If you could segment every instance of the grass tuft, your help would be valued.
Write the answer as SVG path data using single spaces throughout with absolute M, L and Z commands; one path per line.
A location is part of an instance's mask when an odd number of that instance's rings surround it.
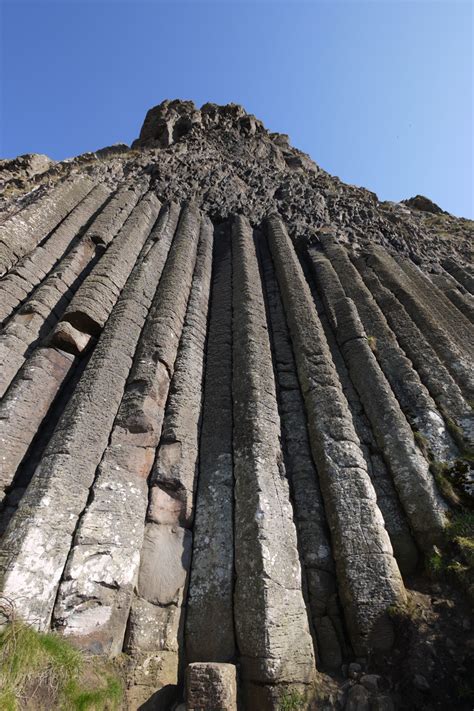
M 443 574 L 445 569 L 445 565 L 444 560 L 442 554 L 439 549 L 435 547 L 434 551 L 427 557 L 426 562 L 426 566 L 428 574 L 433 578 L 439 578 Z
M 374 354 L 377 352 L 377 340 L 375 336 L 369 335 L 367 338 L 369 347 Z
M 281 697 L 279 703 L 279 711 L 303 711 L 306 707 L 307 702 L 305 697 L 302 693 L 297 690 L 290 690 L 284 692 Z
M 428 461 L 432 460 L 432 456 L 430 451 L 429 442 L 427 438 L 423 434 L 417 430 L 413 430 L 414 439 L 419 448 L 425 457 Z
M 474 567 L 474 539 L 460 536 L 454 538 L 454 542 L 459 549 L 462 556 L 469 567 Z
M 450 539 L 460 536 L 466 538 L 474 539 L 474 511 L 463 511 L 456 514 L 451 517 L 447 526 L 447 533 Z
M 74 711 L 86 711 L 99 709 L 118 708 L 122 698 L 123 689 L 121 683 L 111 675 L 106 678 L 106 687 L 93 690 L 84 690 L 73 685 L 68 694 L 74 704 Z
M 474 600 L 474 512 L 462 510 L 451 515 L 445 529 L 445 540 L 442 549 L 434 547 L 432 553 L 426 558 L 425 563 L 428 574 L 432 577 L 438 579 L 443 578 L 450 579 L 461 586 L 470 599 Z
M 57 634 L 40 632 L 19 620 L 11 619 L 0 634 L 0 710 L 5 711 L 22 711 L 28 709 L 56 709 L 66 711 L 112 711 L 118 708 L 122 697 L 122 683 L 105 669 L 105 662 L 101 659 L 86 657 Z M 94 678 L 92 688 L 84 680 Z
M 451 472 L 450 466 L 446 462 L 434 461 L 430 461 L 430 469 L 433 475 L 439 490 L 444 499 L 452 506 L 458 509 L 461 505 L 461 499 L 450 478 Z

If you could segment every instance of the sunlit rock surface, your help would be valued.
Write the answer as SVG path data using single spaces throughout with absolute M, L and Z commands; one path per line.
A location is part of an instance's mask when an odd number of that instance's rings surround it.
M 383 678 L 366 672 L 399 649 L 396 615 L 430 580 L 423 577 L 424 562 L 445 545 L 445 528 L 454 515 L 472 506 L 474 294 L 472 222 L 449 215 L 422 195 L 400 203 L 381 203 L 371 191 L 343 184 L 240 107 L 167 100 L 149 111 L 132 149 L 120 144 L 59 163 L 35 154 L 0 163 L 4 191 L 0 204 L 0 592 L 14 603 L 16 613 L 41 629 L 55 629 L 81 648 L 95 654 L 128 656 L 126 708 L 170 709 L 183 700 L 186 677 L 192 704 L 214 703 L 256 711 L 277 710 L 295 698 L 302 708 L 408 708 L 388 670 Z M 415 680 L 406 702 L 419 705 Z M 456 701 L 447 681 L 441 702 Z

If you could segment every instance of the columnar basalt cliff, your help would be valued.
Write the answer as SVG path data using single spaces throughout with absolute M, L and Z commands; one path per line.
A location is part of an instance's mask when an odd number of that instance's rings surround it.
M 240 107 L 167 100 L 148 112 L 138 140 L 57 163 L 39 155 L 0 162 L 4 190 L 0 206 L 0 594 L 14 606 L 15 614 L 41 630 L 53 629 L 87 653 L 125 658 L 126 708 L 168 710 L 187 703 L 189 709 L 344 709 L 471 708 L 468 598 L 474 599 L 471 466 L 474 449 L 474 278 L 472 270 L 473 223 L 449 215 L 421 195 L 401 203 L 382 203 L 368 190 L 343 184 Z M 441 643 L 449 627 L 456 653 Z

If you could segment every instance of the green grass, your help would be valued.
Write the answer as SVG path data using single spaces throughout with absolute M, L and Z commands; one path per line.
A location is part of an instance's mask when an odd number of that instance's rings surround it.
M 0 710 L 5 711 L 22 711 L 26 709 L 55 709 L 63 711 L 111 711 L 118 708 L 122 695 L 122 685 L 118 678 L 106 670 L 104 661 L 97 658 L 88 658 L 57 634 L 39 632 L 30 626 L 18 620 L 11 620 L 0 634 Z M 92 679 L 92 688 L 85 680 Z
M 474 567 L 474 539 L 470 538 L 461 537 L 457 537 L 453 540 L 459 548 L 468 566 Z
M 438 488 L 442 496 L 449 504 L 455 508 L 461 507 L 461 499 L 451 480 L 451 469 L 450 465 L 444 462 L 436 461 L 431 461 L 429 466 L 434 477 Z
M 462 537 L 474 539 L 474 511 L 463 511 L 456 514 L 451 517 L 447 526 L 447 532 L 450 539 L 460 536 Z
M 474 599 L 474 512 L 462 510 L 451 515 L 445 530 L 445 544 L 440 548 L 435 548 L 425 561 L 427 571 L 430 577 L 450 579 L 461 586 L 470 599 Z
M 75 684 L 69 691 L 69 697 L 73 702 L 75 711 L 88 711 L 91 709 L 97 710 L 102 709 L 117 709 L 122 699 L 123 690 L 122 685 L 119 680 L 110 675 L 106 677 L 106 687 L 93 690 L 83 690 Z
M 431 555 L 427 557 L 426 563 L 426 567 L 430 577 L 436 578 L 440 576 L 444 573 L 445 565 L 443 558 L 442 553 L 436 548 Z
M 432 460 L 428 439 L 424 435 L 417 430 L 413 430 L 414 439 L 419 448 L 423 454 L 428 460 Z
M 306 707 L 306 700 L 303 694 L 296 690 L 292 690 L 284 692 L 280 699 L 279 706 L 279 711 L 303 711 Z
M 461 454 L 462 458 L 468 461 L 473 461 L 473 457 L 474 453 L 471 448 L 466 441 L 464 435 L 463 430 L 449 417 L 443 415 L 446 423 L 446 427 L 453 439 L 457 445 Z
M 460 510 L 473 508 L 473 500 L 472 495 L 468 493 L 468 485 L 470 478 L 470 467 L 471 455 L 465 453 L 462 458 L 458 458 L 453 462 L 444 462 L 431 459 L 429 466 L 434 477 L 440 492 L 444 497 L 454 508 Z

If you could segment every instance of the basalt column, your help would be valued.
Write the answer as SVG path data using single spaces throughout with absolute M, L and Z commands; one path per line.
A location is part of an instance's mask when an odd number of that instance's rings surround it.
M 203 400 L 202 426 L 199 446 L 198 479 L 194 516 L 192 565 L 186 617 L 185 636 L 186 657 L 188 662 L 228 662 L 234 660 L 235 652 L 233 609 L 234 565 L 233 527 L 232 384 L 232 260 L 228 224 L 217 227 L 214 243 L 213 270 Z
M 399 343 L 409 357 L 439 408 L 447 418 L 451 419 L 457 426 L 455 430 L 457 444 L 462 448 L 467 442 L 471 449 L 474 445 L 474 418 L 473 411 L 453 376 L 452 373 L 424 333 L 412 319 L 400 301 L 381 281 L 362 257 L 354 260 L 355 265 L 383 312 Z
M 144 289 L 145 274 L 142 263 L 138 263 L 134 269 L 80 381 L 72 396 L 23 499 L 2 540 L 0 552 L 0 584 L 5 595 L 16 597 L 19 614 L 43 629 L 49 624 L 59 582 L 67 557 L 78 518 L 85 506 L 98 464 L 107 445 L 109 436 L 121 399 L 133 356 L 146 317 L 148 296 Z M 155 197 L 150 203 L 156 218 L 161 204 Z
M 320 483 L 330 528 L 340 595 L 352 644 L 357 654 L 365 654 L 370 647 L 389 647 L 393 642 L 392 631 L 386 613 L 387 607 L 404 599 L 404 588 L 380 511 L 377 506 L 375 493 L 345 399 L 311 295 L 293 247 L 281 220 L 273 215 L 267 222 L 269 241 L 295 354 L 298 373 L 307 411 L 311 447 L 320 478 Z
M 336 337 L 330 322 L 332 312 L 331 308 L 325 307 L 314 285 L 314 281 L 309 276 L 311 291 L 316 308 L 341 385 L 348 404 L 357 436 L 360 442 L 360 447 L 366 463 L 368 472 L 375 490 L 377 499 L 377 504 L 382 514 L 386 529 L 389 535 L 397 562 L 403 575 L 412 572 L 416 567 L 419 557 L 417 548 L 401 505 L 389 471 L 385 464 L 381 451 L 377 444 L 372 429 L 365 413 L 359 396 L 351 380 L 347 366 L 337 342 Z
M 328 310 L 331 314 L 339 346 L 347 364 L 351 379 L 358 392 L 379 446 L 391 473 L 401 501 L 420 546 L 429 548 L 432 543 L 441 539 L 445 522 L 443 512 L 446 508 L 441 500 L 426 461 L 415 445 L 413 433 L 369 345 L 353 301 L 346 297 L 339 280 L 330 263 L 325 257 L 313 255 L 312 261 Z
M 39 328 L 39 336 L 54 323 L 54 315 L 48 311 L 54 303 L 53 312 L 61 308 L 61 301 L 78 284 L 81 276 L 103 252 L 97 245 L 108 245 L 123 224 L 140 194 L 140 188 L 121 187 L 94 218 L 85 232 L 78 227 L 107 196 L 102 186 L 98 186 L 76 207 L 53 233 L 44 245 L 38 247 L 20 263 L 28 267 L 30 285 L 40 276 L 38 264 L 44 269 L 52 265 L 59 245 L 63 248 L 68 243 L 70 248 L 45 278 L 22 307 L 18 317 L 13 317 L 14 328 L 20 328 L 23 320 L 28 327 L 30 339 Z M 48 414 L 54 400 L 63 387 L 68 376 L 77 364 L 78 351 L 83 350 L 89 341 L 88 335 L 81 339 L 76 331 L 73 337 L 63 340 L 59 348 L 53 348 L 48 333 L 43 341 L 44 345 L 33 351 L 15 377 L 0 404 L 0 443 L 4 444 L 5 454 L 0 460 L 0 485 L 6 487 L 10 484 L 38 429 Z M 2 373 L 0 391 L 7 388 L 9 381 L 29 350 L 26 326 L 22 328 L 23 341 L 10 340 Z M 0 284 L 0 299 L 2 289 L 16 269 L 15 267 Z M 3 334 L 12 335 L 19 332 L 6 328 Z M 6 344 L 3 335 L 0 342 Z
M 15 375 L 33 349 L 45 338 L 49 338 L 53 328 L 85 278 L 94 267 L 103 253 L 104 244 L 110 243 L 125 220 L 132 207 L 130 203 L 130 196 L 137 200 L 142 188 L 137 187 L 133 190 L 119 190 L 113 198 L 103 209 L 87 230 L 12 316 L 0 334 L 0 397 L 4 394 Z M 82 352 L 90 342 L 90 336 L 74 329 L 70 324 L 66 324 L 66 329 L 62 329 L 63 336 L 58 344 L 60 348 L 75 353 Z M 69 222 L 69 217 L 61 226 Z M 123 209 L 129 205 L 130 209 Z
M 154 457 L 154 447 L 141 446 L 140 434 L 131 432 L 123 426 L 124 412 L 123 398 L 109 438 L 108 446 L 101 459 L 92 488 L 88 504 L 79 521 L 58 592 L 53 616 L 54 624 L 78 646 L 96 653 L 118 654 L 121 650 L 139 561 L 139 552 L 143 536 L 144 513 L 148 494 L 147 479 Z M 163 210 L 146 246 L 147 252 L 142 258 L 143 285 L 147 295 L 147 305 L 155 303 L 160 294 L 155 292 L 165 265 L 179 214 L 178 206 L 172 205 Z M 129 389 L 135 366 L 133 366 L 124 392 Z M 148 320 L 141 335 L 141 341 L 148 330 Z M 140 341 L 135 360 L 139 357 Z
M 236 635 L 246 709 L 253 710 L 274 709 L 279 695 L 287 686 L 304 688 L 314 680 L 315 663 L 303 594 L 295 528 L 281 449 L 280 426 L 265 309 L 252 230 L 245 218 L 239 217 L 234 221 L 232 238 L 234 262 L 233 319 L 234 472 L 235 476 L 235 566 L 236 577 L 234 602 Z
M 464 343 L 460 341 L 459 336 L 452 339 L 453 327 L 442 318 L 438 318 L 436 308 L 432 309 L 426 304 L 424 292 L 417 287 L 389 254 L 379 248 L 372 248 L 365 258 L 366 262 L 376 273 L 397 298 L 420 329 L 446 366 L 467 398 L 473 401 L 474 397 L 474 377 L 472 371 L 472 347 L 469 342 Z
M 0 227 L 0 276 L 7 272 L 18 260 L 28 253 L 51 233 L 57 226 L 80 202 L 91 191 L 94 185 L 88 178 L 77 177 L 65 181 L 41 197 L 38 203 L 34 202 L 23 210 L 6 220 Z
M 314 251 L 311 254 L 316 274 L 320 273 L 322 281 L 326 275 L 331 282 L 331 267 L 336 271 L 345 293 L 355 303 L 366 333 L 370 336 L 376 357 L 413 429 L 418 430 L 426 439 L 431 450 L 438 459 L 450 459 L 456 451 L 443 420 L 427 390 L 423 385 L 418 374 L 400 347 L 381 310 L 349 258 L 345 249 L 327 238 L 323 244 L 330 264 Z
M 319 479 L 311 453 L 303 400 L 299 385 L 291 343 L 274 269 L 266 240 L 260 235 L 258 246 L 262 267 L 277 382 L 278 398 L 282 429 L 284 460 L 292 494 L 301 560 L 304 568 L 308 598 L 317 645 L 317 656 L 318 668 L 339 668 L 347 645 L 342 624 L 330 537 L 319 484 Z
M 90 192 L 70 213 L 54 231 L 44 243 L 22 258 L 0 282 L 0 322 L 4 322 L 18 306 L 45 277 L 68 249 L 73 246 L 91 219 L 109 196 L 108 190 L 103 185 L 97 185 Z
M 213 230 L 210 221 L 204 218 L 201 223 L 200 237 L 189 299 L 164 418 L 161 438 L 150 479 L 150 496 L 137 581 L 129 618 L 125 648 L 138 662 L 135 672 L 135 685 L 131 693 L 135 702 L 143 701 L 142 690 L 148 686 L 159 694 L 161 703 L 165 696 L 176 698 L 176 685 L 183 678 L 184 647 L 183 632 L 192 545 L 193 504 L 197 473 L 199 430 L 202 394 L 201 390 L 204 360 L 212 254 Z M 154 670 L 153 676 L 149 674 L 150 665 Z
M 118 234 L 108 248 L 104 255 L 83 282 L 66 309 L 52 336 L 52 342 L 59 346 L 71 339 L 71 330 L 73 329 L 86 336 L 98 336 L 114 306 L 156 218 L 153 202 L 155 197 L 152 193 L 147 193 L 131 213 Z

